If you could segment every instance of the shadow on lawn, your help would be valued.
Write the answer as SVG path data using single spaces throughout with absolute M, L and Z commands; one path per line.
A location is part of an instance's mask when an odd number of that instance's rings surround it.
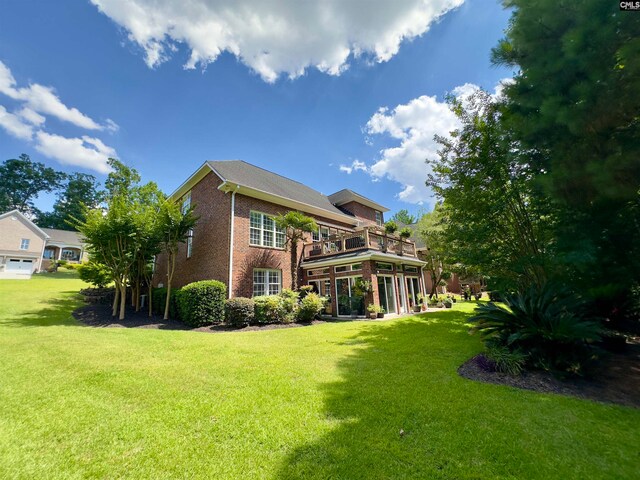
M 470 459 L 470 450 L 479 439 L 462 433 L 469 430 L 469 423 L 478 423 L 468 406 L 475 404 L 484 410 L 488 407 L 474 396 L 472 387 L 456 373 L 458 366 L 480 349 L 479 341 L 469 337 L 466 321 L 469 314 L 453 310 L 419 316 L 387 324 L 369 324 L 363 332 L 343 343 L 350 346 L 357 345 L 357 350 L 338 364 L 342 380 L 324 386 L 324 415 L 328 422 L 338 422 L 331 432 L 311 443 L 297 448 L 280 469 L 277 478 L 430 478 L 451 475 L 457 476 L 471 470 L 457 470 L 456 463 Z M 450 453 L 457 451 L 454 459 Z
M 72 315 L 72 311 L 79 305 L 77 291 L 68 291 L 66 292 L 59 292 L 60 298 L 52 299 L 34 304 L 34 307 L 39 307 L 41 308 L 19 313 L 14 317 L 2 321 L 1 323 L 6 326 L 32 327 L 37 326 L 52 326 L 59 325 L 70 326 L 79 325 Z

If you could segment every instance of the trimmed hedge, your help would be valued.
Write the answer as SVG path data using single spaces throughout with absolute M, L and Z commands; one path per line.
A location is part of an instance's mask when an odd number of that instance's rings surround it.
M 226 285 L 220 281 L 212 280 L 194 282 L 183 287 L 177 299 L 178 311 L 180 319 L 187 324 L 194 327 L 198 327 L 224 321 L 226 293 Z
M 237 297 L 226 300 L 225 307 L 225 321 L 230 325 L 238 327 L 246 326 L 254 323 L 255 315 L 254 313 L 255 303 L 253 299 L 241 297 Z

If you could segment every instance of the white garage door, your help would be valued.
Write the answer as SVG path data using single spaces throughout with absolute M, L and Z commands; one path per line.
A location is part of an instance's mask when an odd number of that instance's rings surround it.
M 7 263 L 6 270 L 7 272 L 18 273 L 31 274 L 33 269 L 33 260 L 13 259 L 9 259 Z

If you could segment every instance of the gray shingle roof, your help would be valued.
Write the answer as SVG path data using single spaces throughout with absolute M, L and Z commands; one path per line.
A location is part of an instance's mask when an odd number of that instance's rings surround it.
M 335 214 L 347 215 L 333 205 L 327 196 L 301 183 L 253 165 L 241 160 L 231 160 L 229 161 L 207 161 L 208 165 L 216 171 L 223 179 L 235 184 L 251 188 L 313 206 Z
M 83 243 L 80 238 L 80 234 L 75 231 L 69 231 L 57 229 L 45 228 L 41 229 L 51 238 L 47 239 L 47 243 L 62 243 L 70 245 L 80 245 Z

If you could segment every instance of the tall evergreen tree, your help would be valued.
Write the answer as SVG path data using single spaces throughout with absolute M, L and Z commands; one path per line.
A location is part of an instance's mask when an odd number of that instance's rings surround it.
M 560 259 L 571 272 L 571 284 L 590 292 L 603 307 L 603 314 L 620 311 L 631 284 L 640 282 L 640 235 L 638 211 L 632 206 L 638 202 L 640 185 L 640 17 L 637 12 L 620 11 L 618 3 L 596 0 L 573 2 L 510 0 L 504 4 L 515 9 L 506 36 L 493 51 L 493 62 L 518 68 L 514 83 L 505 89 L 509 126 L 542 172 L 536 180 L 546 188 L 557 206 L 558 220 L 555 232 Z

